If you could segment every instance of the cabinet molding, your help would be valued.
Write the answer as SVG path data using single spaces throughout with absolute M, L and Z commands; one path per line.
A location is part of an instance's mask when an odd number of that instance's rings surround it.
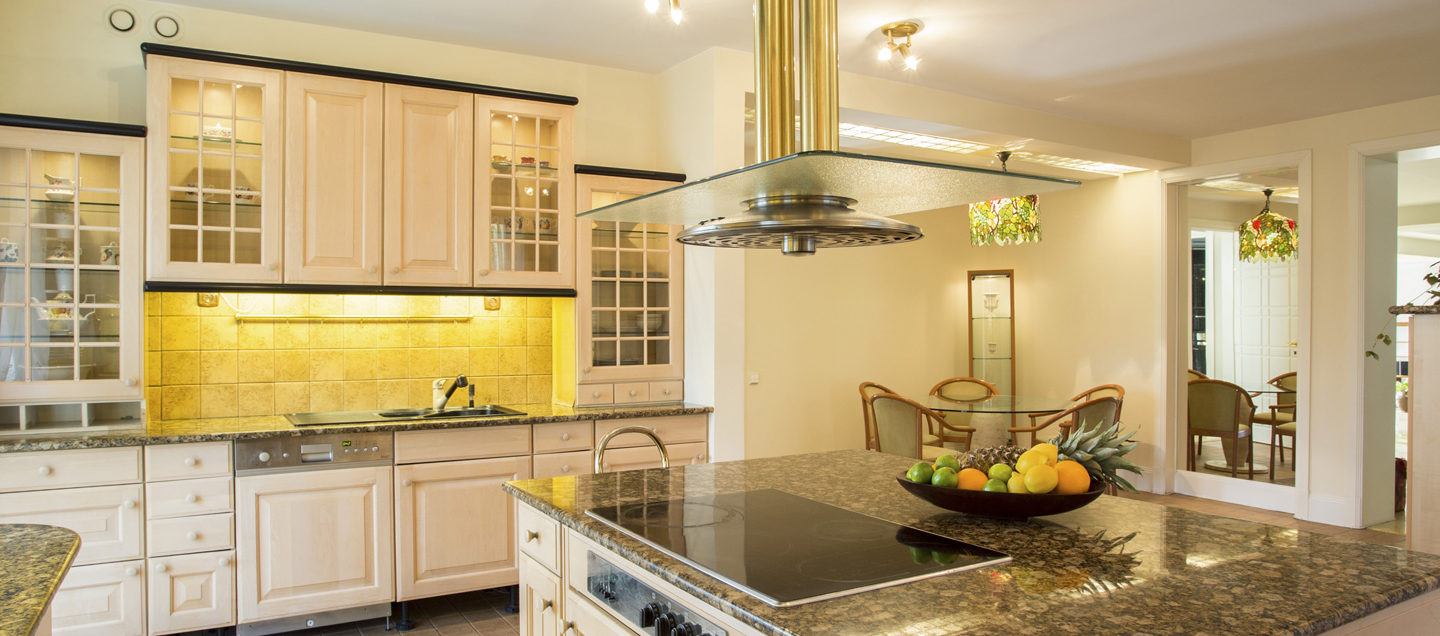
M 0 113 L 0 126 L 8 126 L 69 132 L 100 134 L 133 137 L 146 137 L 146 127 L 141 125 L 85 120 L 70 119 L 7 113 Z
M 335 294 L 339 293 L 470 296 L 553 297 L 573 298 L 578 295 L 574 288 L 563 289 L 516 287 L 458 287 L 436 286 L 319 284 L 266 284 L 222 282 L 210 283 L 175 281 L 147 281 L 144 285 L 144 291 L 161 292 L 237 292 Z
M 470 94 L 390 84 L 385 87 L 384 158 L 384 283 L 389 284 L 471 286 L 471 256 L 474 98 Z
M 575 164 L 574 169 L 576 174 L 630 178 L 678 183 L 684 183 L 688 177 L 683 173 L 679 173 L 584 164 Z

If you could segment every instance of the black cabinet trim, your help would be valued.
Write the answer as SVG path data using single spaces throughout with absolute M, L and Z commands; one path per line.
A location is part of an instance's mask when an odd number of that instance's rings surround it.
M 526 288 L 485 288 L 463 287 L 402 286 L 347 285 L 337 284 L 277 284 L 255 283 L 216 283 L 165 281 L 145 281 L 144 290 L 150 292 L 236 292 L 336 294 L 398 295 L 506 296 L 515 297 L 577 297 L 576 289 Z
M 686 181 L 686 175 L 682 173 L 667 172 L 594 165 L 576 164 L 573 171 L 577 174 L 583 174 L 667 181 L 682 183 Z
M 141 125 L 58 118 L 8 113 L 0 113 L 0 125 L 62 131 L 112 135 L 143 138 L 146 134 L 146 127 Z
M 464 92 L 532 101 L 570 105 L 578 105 L 578 98 L 570 96 L 393 73 L 234 53 L 192 48 L 146 42 L 141 44 L 142 53 L 174 57 L 339 77 Z

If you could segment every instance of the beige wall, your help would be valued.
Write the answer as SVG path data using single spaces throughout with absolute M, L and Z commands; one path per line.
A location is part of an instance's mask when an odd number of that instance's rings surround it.
M 748 369 L 762 378 L 746 392 L 747 457 L 863 446 L 857 384 L 865 379 L 879 382 L 905 394 L 921 396 L 940 378 L 966 372 L 966 271 L 984 269 L 1015 269 L 1018 392 L 1065 398 L 1083 387 L 1112 382 L 1126 386 L 1126 424 L 1140 429 L 1136 463 L 1152 466 L 1160 372 L 1159 257 L 1159 185 L 1154 173 L 1137 173 L 1123 177 L 1090 181 L 1078 189 L 1041 196 L 1042 242 L 1037 245 L 977 248 L 969 245 L 965 209 L 939 210 L 900 217 L 923 228 L 927 238 L 912 244 L 879 248 L 823 250 L 811 259 L 785 258 L 774 252 L 748 252 L 746 266 L 746 356 Z
M 0 61 L 0 112 L 144 124 L 144 70 L 139 43 L 158 39 L 147 26 L 159 12 L 177 16 L 182 22 L 182 35 L 166 44 L 385 71 L 576 96 L 580 101 L 576 114 L 576 162 L 653 169 L 671 168 L 657 163 L 658 127 L 657 79 L 655 75 L 443 43 L 138 0 L 123 4 L 134 11 L 141 24 L 129 33 L 115 32 L 106 22 L 106 8 L 116 4 L 108 0 L 6 0 L 0 4 Z

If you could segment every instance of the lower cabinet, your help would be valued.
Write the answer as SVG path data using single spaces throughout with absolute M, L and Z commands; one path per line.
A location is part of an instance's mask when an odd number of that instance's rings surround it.
M 149 633 L 155 635 L 228 626 L 235 622 L 235 574 L 234 551 L 227 551 L 155 558 L 149 559 L 148 600 Z
M 652 445 L 642 447 L 607 449 L 602 468 L 604 472 L 613 472 L 657 468 L 661 466 L 659 452 Z M 667 444 L 665 448 L 671 467 L 677 467 L 689 464 L 698 464 L 705 463 L 707 455 L 707 445 L 703 442 L 680 444 Z
M 236 478 L 238 583 L 238 621 L 249 622 L 304 613 L 394 601 L 392 467 L 380 466 L 283 474 L 248 476 Z
M 0 523 L 38 523 L 70 528 L 81 536 L 81 547 L 74 563 L 80 565 L 139 558 L 144 555 L 142 493 L 141 484 L 123 485 L 0 494 Z
M 75 567 L 70 570 L 57 592 L 51 606 L 52 633 L 57 635 L 114 636 L 143 636 L 145 632 L 145 573 L 143 560 L 128 561 Z
M 564 591 L 563 616 L 560 628 L 562 635 L 579 634 L 585 636 L 595 636 L 611 634 L 632 634 L 630 630 L 575 590 L 567 586 Z
M 559 577 L 552 573 L 543 566 L 526 556 L 520 556 L 517 560 L 519 572 L 519 600 L 520 620 L 519 631 L 521 636 L 558 636 L 560 632 L 560 601 L 561 583 Z
M 503 482 L 531 477 L 531 458 L 527 456 L 405 465 L 395 467 L 396 492 L 395 497 L 396 582 L 399 601 L 516 584 L 518 577 L 515 562 L 515 502 L 502 488 Z

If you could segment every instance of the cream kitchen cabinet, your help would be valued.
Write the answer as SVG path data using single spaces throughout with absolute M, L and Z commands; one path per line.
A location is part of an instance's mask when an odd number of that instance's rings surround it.
M 518 578 L 515 563 L 515 503 L 501 488 L 503 482 L 531 477 L 530 456 L 402 465 L 395 468 L 396 491 L 395 518 L 397 599 L 406 600 L 516 584 Z
M 394 601 L 392 468 L 385 466 L 312 471 L 302 475 L 280 473 L 236 478 L 237 504 L 238 618 L 243 623 L 316 611 Z M 284 551 L 271 548 L 273 537 L 284 537 Z
M 149 633 L 155 635 L 224 627 L 235 623 L 235 574 L 234 551 L 224 551 L 149 559 L 150 569 L 148 580 L 148 606 Z
M 142 636 L 146 633 L 145 610 L 145 573 L 143 560 L 78 566 L 71 569 L 58 589 L 51 606 L 52 634 L 66 636 Z
M 147 61 L 148 242 L 148 280 L 170 281 L 279 283 L 282 277 L 281 264 L 283 181 L 283 72 L 275 70 L 149 55 Z
M 518 559 L 519 577 L 519 599 L 520 619 L 519 632 L 521 636 L 560 636 L 561 582 L 559 577 L 529 557 L 522 556 Z
M 475 285 L 569 288 L 574 286 L 574 211 L 572 143 L 572 110 L 569 106 L 475 96 Z
M 384 116 L 384 284 L 391 285 L 471 286 L 473 208 L 474 96 L 468 93 L 398 85 L 386 85 Z
M 385 86 L 376 82 L 290 72 L 285 75 L 285 141 L 284 276 L 286 283 L 345 283 L 378 285 L 382 283 L 383 209 L 382 171 L 384 156 Z

